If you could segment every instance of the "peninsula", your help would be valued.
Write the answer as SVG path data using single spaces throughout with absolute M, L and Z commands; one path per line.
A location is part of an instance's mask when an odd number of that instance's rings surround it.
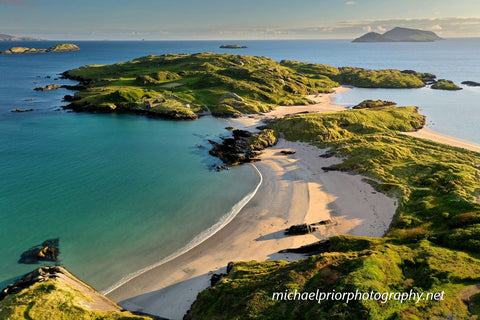
M 31 54 L 35 53 L 56 52 L 57 52 L 79 51 L 81 49 L 76 45 L 67 43 L 62 44 L 56 45 L 46 49 L 41 49 L 22 47 L 13 47 L 9 49 L 0 52 L 0 54 Z
M 39 41 L 43 39 L 39 39 L 31 37 L 21 37 L 4 34 L 0 34 L 0 41 Z
M 397 27 L 395 28 L 382 34 L 374 32 L 370 32 L 360 37 L 353 40 L 352 42 L 416 42 L 432 42 L 438 40 L 444 40 L 433 32 L 416 29 Z
M 329 65 L 305 63 L 287 60 L 277 62 L 269 58 L 228 54 L 200 53 L 196 54 L 168 54 L 160 56 L 147 56 L 127 62 L 110 65 L 92 65 L 64 72 L 65 77 L 79 81 L 81 90 L 73 95 L 66 96 L 65 100 L 71 103 L 66 107 L 77 111 L 131 113 L 167 119 L 192 120 L 209 113 L 219 117 L 238 117 L 244 114 L 254 114 L 271 111 L 278 106 L 305 105 L 315 103 L 306 95 L 332 92 L 333 88 L 342 85 L 370 88 L 419 88 L 431 83 L 436 75 L 408 70 L 402 71 L 390 69 L 384 70 L 372 70 L 350 67 L 335 68 Z

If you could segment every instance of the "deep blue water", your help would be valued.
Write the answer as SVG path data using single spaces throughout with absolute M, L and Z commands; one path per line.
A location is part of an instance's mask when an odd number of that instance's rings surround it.
M 62 97 L 69 92 L 64 89 L 47 92 L 35 92 L 33 88 L 52 83 L 73 83 L 68 80 L 55 80 L 61 72 L 84 65 L 114 63 L 152 54 L 210 52 L 233 53 L 266 56 L 276 60 L 287 59 L 343 66 L 408 69 L 431 73 L 458 82 L 466 80 L 480 81 L 480 39 L 451 39 L 432 43 L 383 43 L 373 44 L 351 43 L 345 40 L 293 41 L 233 41 L 249 47 L 241 50 L 218 49 L 224 41 L 145 41 L 131 42 L 109 41 L 95 42 L 73 41 L 83 49 L 77 52 L 24 55 L 0 55 L 0 244 L 0 287 L 35 267 L 28 265 L 20 265 L 16 262 L 23 251 L 49 238 L 60 237 L 61 263 L 83 279 L 99 289 L 105 289 L 127 274 L 156 263 L 186 245 L 194 237 L 218 221 L 252 190 L 258 182 L 258 175 L 252 167 L 244 166 L 219 173 L 209 171 L 209 165 L 216 163 L 200 145 L 208 146 L 206 140 L 226 133 L 224 121 L 208 118 L 192 122 L 173 122 L 126 115 L 77 114 L 59 110 Z M 466 88 L 462 91 L 450 92 L 423 89 L 407 90 L 355 89 L 337 96 L 337 103 L 353 105 L 367 98 L 393 100 L 402 105 L 417 105 L 428 118 L 429 126 L 436 131 L 480 144 L 480 130 L 476 129 L 480 118 L 480 88 Z M 38 42 L 0 43 L 0 51 L 16 45 L 44 48 L 61 42 L 42 41 Z M 13 108 L 35 108 L 32 113 L 10 113 Z

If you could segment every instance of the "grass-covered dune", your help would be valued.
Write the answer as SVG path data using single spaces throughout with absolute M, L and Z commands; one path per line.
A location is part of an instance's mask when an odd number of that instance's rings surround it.
M 197 115 L 209 109 L 216 116 L 237 116 L 241 114 L 266 112 L 280 105 L 303 105 L 313 103 L 306 95 L 320 93 L 327 93 L 340 84 L 347 84 L 362 87 L 387 88 L 417 88 L 425 85 L 421 78 L 422 74 L 401 72 L 397 70 L 369 70 L 357 68 L 340 68 L 319 64 L 312 64 L 289 61 L 276 62 L 270 58 L 227 54 L 201 53 L 197 54 L 170 54 L 159 56 L 149 56 L 122 63 L 110 65 L 91 65 L 68 71 L 64 73 L 66 77 L 80 81 L 86 86 L 72 98 L 71 109 L 101 112 L 123 112 L 142 113 L 159 117 L 181 119 L 196 119 Z
M 345 236 L 331 238 L 330 252 L 296 262 L 238 262 L 231 273 L 218 285 L 200 294 L 186 319 L 448 319 L 467 319 L 480 314 L 480 293 L 475 285 L 480 284 L 480 205 L 476 200 L 480 192 L 480 154 L 466 150 L 408 136 L 401 132 L 417 130 L 424 125 L 425 119 L 414 107 L 386 108 L 351 110 L 327 114 L 304 114 L 289 116 L 270 125 L 277 135 L 281 134 L 288 140 L 308 142 L 323 148 L 330 147 L 332 154 L 345 159 L 334 168 L 363 174 L 377 190 L 399 199 L 396 216 L 386 237 L 380 239 Z M 400 302 L 352 301 L 347 304 L 343 301 L 276 301 L 272 299 L 273 292 L 295 291 L 319 291 L 406 292 L 445 292 L 445 299 L 441 301 Z

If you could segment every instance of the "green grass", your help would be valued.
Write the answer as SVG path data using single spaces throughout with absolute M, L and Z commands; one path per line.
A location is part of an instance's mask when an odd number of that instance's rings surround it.
M 470 307 L 463 301 L 462 290 L 480 283 L 480 204 L 476 201 L 480 190 L 480 154 L 408 136 L 400 132 L 420 129 L 426 121 L 415 107 L 387 108 L 364 109 L 325 114 L 304 114 L 285 117 L 270 125 L 276 135 L 283 134 L 286 139 L 306 141 L 323 148 L 330 148 L 332 153 L 344 160 L 335 167 L 362 174 L 378 190 L 398 199 L 398 207 L 394 222 L 385 238 L 341 236 L 331 238 L 330 252 L 295 262 L 239 262 L 221 284 L 201 292 L 186 319 L 426 319 L 443 319 L 447 318 L 464 319 L 480 315 L 478 294 L 472 297 Z M 350 291 L 409 292 L 445 292 L 445 301 L 422 301 L 418 303 L 391 301 L 384 304 L 374 301 L 355 301 L 348 304 L 341 301 L 276 301 L 272 299 L 273 292 L 295 291 Z
M 312 102 L 304 96 L 320 92 L 329 92 L 339 84 L 326 77 L 306 77 L 265 57 L 255 57 L 225 54 L 202 53 L 191 55 L 169 55 L 144 57 L 128 62 L 102 66 L 94 65 L 68 71 L 67 76 L 88 83 L 87 89 L 76 94 L 74 104 L 78 108 L 88 106 L 102 109 L 102 104 L 115 105 L 120 110 L 144 109 L 144 101 L 168 95 L 172 100 L 182 101 L 192 106 L 193 113 L 209 108 L 213 114 L 220 116 L 232 116 L 244 113 L 256 113 L 268 111 L 280 105 L 308 104 Z M 111 94 L 117 90 L 121 92 L 122 100 Z M 229 93 L 234 93 L 241 99 L 231 99 Z
M 368 248 L 360 250 L 342 250 L 342 243 L 358 242 L 358 237 L 340 236 L 331 239 L 337 244 L 336 251 L 290 263 L 281 261 L 251 262 L 236 262 L 232 271 L 219 285 L 201 292 L 186 319 L 340 319 L 425 319 L 426 314 L 432 319 L 444 319 L 452 315 L 459 319 L 466 319 L 472 314 L 462 300 L 458 292 L 480 281 L 480 260 L 465 254 L 436 246 L 425 240 L 418 243 L 403 245 L 394 244 L 390 238 L 378 239 L 359 238 L 368 244 Z M 421 301 L 417 304 L 411 300 L 406 302 L 390 301 L 383 303 L 369 300 L 363 301 L 352 301 L 347 304 L 343 301 L 280 301 L 272 299 L 273 292 L 288 292 L 296 290 L 303 292 L 316 292 L 317 289 L 324 292 L 354 292 L 358 290 L 362 292 L 408 292 L 412 290 L 416 292 L 445 292 L 446 299 L 442 301 Z
M 442 79 L 440 80 L 431 86 L 432 89 L 456 91 L 454 90 L 461 90 L 463 89 L 452 82 L 453 81 L 447 80 Z
M 93 311 L 84 305 L 87 303 L 92 302 L 92 298 L 69 285 L 56 280 L 50 279 L 49 281 L 37 283 L 15 295 L 10 295 L 0 302 L 0 320 L 67 320 L 90 320 L 94 319 L 99 320 L 151 320 L 151 317 L 136 316 L 128 312 L 100 311 Z
M 154 101 L 157 96 L 164 97 L 168 94 L 170 98 L 162 103 L 169 113 L 177 111 L 168 109 L 173 99 L 191 105 L 188 115 L 191 119 L 199 112 L 208 109 L 216 116 L 237 116 L 243 114 L 266 112 L 280 105 L 305 105 L 313 102 L 305 97 L 310 94 L 328 93 L 341 84 L 347 84 L 362 87 L 389 88 L 415 88 L 425 86 L 419 73 L 407 73 L 396 70 L 370 70 L 350 67 L 336 68 L 328 65 L 304 63 L 286 60 L 278 63 L 268 58 L 227 54 L 201 53 L 197 54 L 169 54 L 161 56 L 149 56 L 126 62 L 103 66 L 99 65 L 87 66 L 65 72 L 68 77 L 79 80 L 87 84 L 87 88 L 76 94 L 72 107 L 77 110 L 128 112 L 145 111 L 145 101 Z M 124 94 L 120 101 L 110 94 L 118 90 Z M 241 99 L 231 99 L 232 92 Z

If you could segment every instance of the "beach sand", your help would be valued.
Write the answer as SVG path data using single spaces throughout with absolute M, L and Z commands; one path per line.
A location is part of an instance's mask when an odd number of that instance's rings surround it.
M 172 319 L 181 319 L 194 301 L 198 293 L 209 286 L 212 273 L 224 272 L 229 261 L 274 260 L 297 260 L 304 256 L 297 254 L 280 254 L 280 250 L 302 246 L 334 235 L 345 234 L 380 237 L 385 234 L 396 210 L 396 201 L 376 191 L 358 175 L 335 171 L 325 172 L 320 168 L 342 161 L 334 157 L 324 158 L 318 156 L 326 151 L 305 143 L 280 140 L 276 146 L 265 150 L 262 156 L 262 161 L 255 164 L 264 179 L 256 194 L 231 222 L 211 237 L 186 253 L 164 264 L 142 274 L 132 279 L 106 295 L 128 310 L 145 312 Z M 281 107 L 287 109 L 275 110 L 256 118 L 244 118 L 235 120 L 237 124 L 242 124 L 246 127 L 257 125 L 263 117 L 282 116 L 286 114 L 307 111 L 303 108 L 315 108 L 315 112 L 328 112 L 341 110 L 345 107 L 332 105 L 329 94 L 316 97 L 320 102 L 315 105 L 291 107 Z M 334 222 L 321 227 L 320 232 L 299 236 L 284 236 L 284 230 L 293 224 L 313 223 L 329 219 Z M 293 155 L 284 155 L 279 152 L 286 148 L 297 150 Z
M 170 261 L 132 279 L 106 295 L 128 310 L 145 312 L 172 319 L 182 319 L 199 292 L 209 287 L 212 273 L 225 273 L 227 263 L 231 261 L 296 260 L 304 257 L 303 255 L 278 253 L 280 250 L 302 246 L 339 234 L 380 237 L 388 230 L 396 209 L 397 201 L 377 192 L 358 175 L 335 171 L 325 172 L 320 168 L 342 161 L 336 157 L 324 158 L 318 156 L 327 151 L 302 142 L 291 142 L 281 139 L 277 145 L 264 151 L 261 162 L 255 164 L 263 178 L 263 182 L 255 195 L 230 223 L 198 246 Z M 345 110 L 345 106 L 333 105 L 331 95 L 322 94 L 309 97 L 316 100 L 316 105 L 281 107 L 267 113 L 229 120 L 235 128 L 254 129 L 263 119 L 274 118 L 301 112 L 332 112 Z M 480 146 L 438 134 L 426 129 L 407 134 L 480 152 Z M 318 232 L 300 236 L 284 236 L 284 230 L 294 224 L 319 222 L 332 219 L 333 223 L 322 226 Z M 279 151 L 292 148 L 297 153 L 283 156 Z M 336 94 L 349 89 L 340 87 L 336 89 Z

